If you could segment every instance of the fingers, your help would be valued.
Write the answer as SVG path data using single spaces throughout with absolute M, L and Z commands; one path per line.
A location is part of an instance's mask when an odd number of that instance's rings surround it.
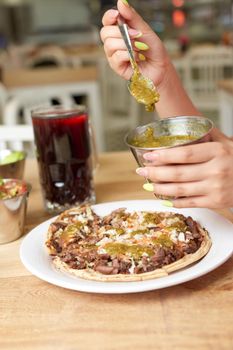
M 205 181 L 199 181 L 201 182 L 185 183 L 169 183 L 165 184 L 159 183 L 154 183 L 153 186 L 153 190 L 156 195 L 168 196 L 169 197 L 179 198 L 197 196 L 202 196 L 208 194 L 208 189 L 207 185 Z
M 123 40 L 119 29 L 118 26 L 106 26 L 101 29 L 100 34 L 102 42 L 105 43 L 106 39 L 111 38 L 119 38 Z M 140 31 L 133 29 L 132 30 L 130 27 L 128 31 L 131 38 L 139 38 L 142 34 Z
M 202 179 L 206 171 L 206 164 L 192 165 L 168 165 L 152 167 L 145 167 L 136 169 L 137 174 L 151 180 L 153 182 L 176 182 L 174 183 L 181 182 L 190 182 L 203 180 Z
M 111 58 L 109 58 L 109 63 L 110 67 L 114 70 L 123 78 L 127 80 L 129 80 L 132 75 L 132 69 L 130 64 L 129 63 L 129 57 L 127 52 L 125 51 L 120 51 L 118 50 L 113 54 Z
M 151 32 L 151 28 L 149 26 L 135 10 L 129 5 L 128 7 L 122 0 L 118 0 L 117 5 L 119 12 L 124 18 L 127 22 L 127 23 L 130 27 L 138 30 L 145 34 L 148 32 Z
M 107 38 L 105 41 L 104 49 L 107 56 L 107 57 L 111 57 L 114 53 L 120 50 L 121 51 L 126 50 L 125 44 L 123 40 L 119 38 Z
M 216 154 L 215 151 L 215 143 L 211 142 L 206 142 L 208 143 L 203 143 L 192 145 L 171 148 L 167 149 L 163 149 L 154 151 L 144 154 L 144 159 L 150 161 L 147 165 L 170 164 L 185 164 L 200 163 L 209 161 L 214 158 Z
M 139 31 L 140 31 L 145 34 L 152 31 L 150 27 L 134 9 L 130 6 L 126 6 L 122 1 L 123 0 L 118 0 L 117 6 L 119 11 L 115 10 L 116 9 L 111 9 L 105 12 L 102 19 L 102 24 L 105 26 L 110 26 L 116 24 L 119 13 L 121 14 L 126 21 L 129 27 L 130 27 Z
M 102 24 L 105 26 L 109 26 L 115 24 L 117 20 L 117 18 L 119 14 L 118 10 L 111 9 L 107 11 L 106 11 L 103 16 L 102 20 Z
M 201 208 L 215 208 L 215 206 L 211 205 L 209 198 L 205 196 L 192 196 L 194 197 L 180 198 L 173 200 L 172 201 L 173 206 L 177 208 L 192 208 L 196 207 Z

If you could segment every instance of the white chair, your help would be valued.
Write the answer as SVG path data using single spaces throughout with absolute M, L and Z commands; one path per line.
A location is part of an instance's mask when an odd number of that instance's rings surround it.
M 27 150 L 30 155 L 35 155 L 33 154 L 34 150 L 34 137 L 33 130 L 31 125 L 18 125 L 12 126 L 0 125 L 0 149 L 11 148 L 9 149 L 18 150 Z
M 100 81 L 101 87 L 103 109 L 104 131 L 106 142 L 106 148 L 110 151 L 123 149 L 127 146 L 124 145 L 124 135 L 131 129 L 139 125 L 141 112 L 141 107 L 130 94 L 127 87 L 127 82 L 113 72 L 105 58 L 99 60 Z
M 93 128 L 95 132 L 97 147 L 99 151 L 103 151 L 105 149 L 103 133 L 102 132 L 102 110 L 99 89 L 97 82 L 87 81 L 83 82 L 41 86 L 35 86 L 22 88 L 11 90 L 10 95 L 11 97 L 6 104 L 3 113 L 3 123 L 6 125 L 12 125 L 22 123 L 31 124 L 31 110 L 37 107 L 52 105 L 52 100 L 57 100 L 59 104 L 61 104 L 68 108 L 72 108 L 75 103 L 73 96 L 82 96 L 86 97 L 85 103 L 87 106 Z
M 73 106 L 74 102 L 71 97 L 67 94 L 63 93 L 56 93 L 52 90 L 47 89 L 43 88 L 32 89 L 23 89 L 18 93 L 14 96 L 11 96 L 5 104 L 3 110 L 2 114 L 3 124 L 8 125 L 16 125 L 21 123 L 26 124 L 31 124 L 31 110 L 38 107 L 48 106 L 52 105 L 54 99 L 55 100 L 68 108 Z
M 199 110 L 204 111 L 217 111 L 219 114 L 218 86 L 217 85 L 219 81 L 227 77 L 233 76 L 233 49 L 232 47 L 205 45 L 192 48 L 187 54 L 188 73 L 186 77 L 185 85 L 192 100 Z

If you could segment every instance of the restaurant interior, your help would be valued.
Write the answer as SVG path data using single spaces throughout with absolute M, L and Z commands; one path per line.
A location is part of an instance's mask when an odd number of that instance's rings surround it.
M 130 96 L 126 83 L 111 70 L 106 60 L 99 34 L 102 16 L 105 10 L 115 6 L 117 1 L 111 0 L 0 0 L 0 119 L 1 127 L 21 124 L 31 126 L 30 112 L 32 108 L 46 104 L 61 104 L 65 102 L 83 104 L 87 106 L 93 126 L 97 146 L 100 151 L 117 151 L 127 149 L 123 138 L 128 131 L 138 125 L 146 124 L 157 118 L 156 113 L 149 113 Z M 233 0 L 131 0 L 131 3 L 151 26 L 164 43 L 188 93 L 196 106 L 205 116 L 209 118 L 229 136 L 233 134 L 233 93 L 232 88 L 233 68 Z M 29 131 L 25 145 L 28 149 L 33 134 Z M 2 132 L 5 138 L 8 133 Z M 28 133 L 28 127 L 23 134 Z
M 202 116 L 188 116 L 160 119 L 156 112 L 149 112 L 130 95 L 126 82 L 111 69 L 106 58 L 100 36 L 102 17 L 105 11 L 116 6 L 117 0 L 0 0 L 0 350 L 233 350 L 233 179 L 233 141 L 214 130 L 212 122 L 228 136 L 233 137 L 233 0 L 127 0 L 150 25 L 163 42 L 187 92 Z M 169 140 L 176 142 L 181 137 L 182 143 L 168 143 L 168 149 L 148 153 L 148 143 L 137 144 L 135 128 L 153 122 L 154 129 L 145 127 L 143 135 L 154 137 L 156 128 Z M 127 146 L 125 136 L 131 129 L 133 136 Z M 42 112 L 49 106 L 51 113 Z

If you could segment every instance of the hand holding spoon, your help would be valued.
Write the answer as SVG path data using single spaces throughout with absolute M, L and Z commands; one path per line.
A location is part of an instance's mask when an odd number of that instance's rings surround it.
M 131 65 L 133 70 L 133 74 L 128 82 L 128 88 L 132 96 L 140 103 L 145 104 L 146 111 L 150 112 L 154 111 L 155 103 L 159 101 L 159 94 L 156 89 L 152 80 L 144 76 L 140 73 L 138 65 L 135 59 L 134 53 L 132 45 L 128 31 L 128 27 L 124 20 L 121 16 L 118 16 L 118 26 L 124 41 L 129 54 L 130 60 Z

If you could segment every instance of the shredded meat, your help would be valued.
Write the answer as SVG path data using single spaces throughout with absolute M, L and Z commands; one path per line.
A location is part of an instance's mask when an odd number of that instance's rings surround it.
M 126 212 L 126 208 L 120 208 L 112 212 L 108 215 L 102 218 L 97 215 L 93 212 L 90 213 L 90 209 L 84 206 L 81 210 L 84 218 L 90 218 L 86 225 L 74 225 L 77 221 L 77 215 L 80 215 L 80 210 L 74 210 L 68 217 L 67 222 L 60 221 L 63 219 L 62 214 L 59 219 L 50 225 L 50 237 L 46 244 L 50 251 L 51 256 L 57 256 L 71 268 L 79 270 L 89 268 L 106 275 L 117 274 L 128 274 L 132 273 L 139 274 L 155 270 L 179 260 L 187 254 L 191 254 L 198 250 L 203 239 L 203 235 L 196 222 L 190 216 L 186 218 L 180 214 L 175 214 L 171 217 L 177 217 L 185 223 L 184 227 L 186 227 L 185 240 L 180 241 L 171 245 L 160 243 L 156 245 L 151 240 L 149 244 L 149 253 L 137 255 L 133 255 L 132 250 L 125 254 L 123 249 L 122 253 L 113 253 L 103 246 L 103 253 L 100 255 L 101 245 L 95 245 L 104 238 L 103 244 L 111 242 L 112 237 L 116 234 L 111 232 L 112 229 L 121 228 L 123 223 L 127 221 L 131 229 L 143 234 L 146 231 L 145 237 L 156 237 L 156 232 L 161 230 L 161 226 L 157 227 L 155 223 L 149 221 L 148 230 L 144 230 L 143 226 L 138 228 L 137 225 L 140 225 L 140 216 L 135 211 L 133 214 Z M 130 244 L 139 244 L 138 252 L 142 251 L 140 246 L 141 242 L 137 243 L 137 237 L 132 235 Z M 170 213 L 166 213 L 160 216 L 161 223 L 163 218 L 169 217 Z M 74 229 L 69 231 L 69 227 L 64 231 L 67 225 L 73 225 Z M 121 244 L 120 239 L 117 244 Z M 126 227 L 124 226 L 123 235 Z M 67 214 L 63 216 L 67 218 Z M 126 235 L 126 243 L 128 239 Z

